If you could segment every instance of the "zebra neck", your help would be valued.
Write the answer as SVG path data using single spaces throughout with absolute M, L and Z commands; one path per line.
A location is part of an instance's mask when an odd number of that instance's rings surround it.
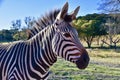
M 37 50 L 36 50 L 35 54 L 39 56 L 39 59 L 40 63 L 44 64 L 44 68 L 48 69 L 52 64 L 53 66 L 53 63 L 55 63 L 57 59 L 57 55 L 53 53 L 52 46 L 51 42 L 52 44 L 52 39 L 54 35 L 55 31 L 53 26 L 48 26 L 50 27 L 47 27 L 40 32 L 31 39 L 30 40 L 31 46 L 34 46 L 34 49 L 39 49 Z

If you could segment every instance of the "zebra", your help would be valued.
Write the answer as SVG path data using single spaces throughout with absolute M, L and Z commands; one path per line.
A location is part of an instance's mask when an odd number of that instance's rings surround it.
M 7 44 L 1 44 L 0 47 L 0 80 L 37 80 L 47 80 L 49 75 L 49 69 L 57 60 L 57 56 L 59 56 L 69 61 L 74 63 L 80 69 L 84 69 L 88 66 L 90 58 L 85 48 L 83 47 L 78 38 L 78 35 L 76 29 L 68 22 L 64 20 L 68 10 L 68 2 L 66 2 L 66 3 L 58 14 L 53 24 L 49 25 L 42 30 L 30 39 L 23 41 L 19 41 Z M 75 11 L 71 17 L 71 20 L 78 13 L 79 9 L 79 7 L 78 6 L 77 11 Z

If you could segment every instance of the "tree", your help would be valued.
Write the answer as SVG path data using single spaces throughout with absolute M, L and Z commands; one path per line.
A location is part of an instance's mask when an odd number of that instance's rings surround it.
M 14 29 L 19 31 L 21 28 L 21 20 L 19 18 L 18 20 L 12 21 L 12 25 L 11 29 Z
M 4 30 L 4 29 L 0 31 L 0 41 L 12 41 L 12 39 L 13 39 L 10 31 L 8 30 Z
M 109 43 L 103 39 L 102 42 L 110 46 L 111 47 L 112 47 L 116 48 L 116 44 L 120 42 L 120 37 L 115 37 L 116 35 L 120 33 L 120 25 L 119 27 L 120 23 L 120 15 L 119 17 L 120 13 L 119 15 L 120 11 L 120 0 L 101 0 L 101 4 L 100 2 L 98 10 L 101 10 L 106 13 L 109 13 L 109 18 L 107 19 L 106 26 L 108 34 L 108 37 Z
M 98 36 L 106 34 L 106 30 L 105 29 L 102 25 L 103 21 L 104 22 L 103 18 L 102 20 L 98 18 L 102 18 L 97 14 L 92 14 L 90 15 L 90 14 L 82 17 L 78 17 L 78 19 L 73 22 L 77 29 L 79 33 L 80 37 L 82 37 L 87 44 L 90 49 L 93 39 L 97 36 Z
M 18 36 L 18 40 L 20 40 L 20 36 L 21 24 L 21 20 L 19 18 L 18 20 L 12 21 L 12 25 L 11 30 L 13 30 L 17 32 Z M 15 32 L 14 34 L 16 34 Z
M 33 17 L 28 16 L 30 17 L 25 17 L 24 21 L 25 25 L 23 27 L 22 25 L 22 21 L 19 19 L 12 21 L 12 25 L 11 30 L 13 33 L 12 35 L 14 40 L 23 40 L 27 39 L 27 35 L 25 34 L 27 34 L 27 30 L 31 29 L 35 21 L 35 18 Z
M 108 39 L 108 40 L 102 39 L 103 45 L 104 43 L 107 44 L 110 48 L 114 47 L 112 48 L 116 48 L 116 44 L 120 42 L 120 37 L 116 35 L 120 33 L 120 27 L 118 26 L 117 26 L 116 22 L 118 22 L 114 19 L 116 18 L 110 17 L 107 19 L 107 21 L 105 25 L 107 30 L 108 36 L 106 36 L 106 39 Z M 117 37 L 116 38 L 116 36 L 117 36 Z
M 26 25 L 27 29 L 31 29 L 35 21 L 35 19 L 36 18 L 32 17 L 28 16 L 30 17 L 25 17 L 24 21 Z
M 16 40 L 20 40 L 18 39 L 25 40 L 26 40 L 27 36 L 25 31 L 20 31 L 19 34 L 17 33 L 13 35 L 13 39 Z
M 98 10 L 100 10 L 110 13 L 119 13 L 120 11 L 120 0 L 101 0 L 100 4 L 99 5 Z

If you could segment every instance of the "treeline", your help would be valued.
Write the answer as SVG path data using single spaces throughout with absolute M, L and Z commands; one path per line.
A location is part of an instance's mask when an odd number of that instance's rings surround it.
M 114 14 L 98 14 L 94 13 L 96 14 L 89 14 L 85 16 L 80 16 L 75 20 L 73 21 L 73 25 L 75 26 L 78 31 L 80 39 L 81 39 L 86 42 L 89 48 L 90 48 L 93 42 L 96 41 L 99 46 L 100 42 L 102 47 L 104 43 L 105 44 L 109 46 L 110 47 L 114 47 L 116 48 L 118 43 L 120 43 L 120 36 L 116 36 L 118 37 L 115 36 L 120 34 L 120 14 L 112 15 Z M 12 21 L 11 25 L 11 29 L 9 30 L 1 30 L 0 33 L 0 42 L 6 41 L 10 41 L 23 40 L 27 39 L 27 30 L 31 28 L 35 21 L 35 18 L 33 17 L 27 17 L 23 20 L 25 21 L 20 20 L 20 19 Z M 24 25 L 22 25 L 23 23 L 21 22 L 24 22 Z
M 101 41 L 101 45 L 102 47 L 104 43 L 105 44 L 109 46 L 109 47 L 113 47 L 116 48 L 118 43 L 120 43 L 120 36 L 118 36 L 120 33 L 120 14 L 89 14 L 85 16 L 80 16 L 73 22 L 77 29 L 80 37 L 86 42 L 89 48 L 91 47 L 92 42 L 96 40 L 96 43 L 97 41 L 99 45 L 99 41 Z
M 26 31 L 27 30 L 23 30 L 19 31 L 14 29 L 6 30 L 4 29 L 0 31 L 0 42 L 9 42 L 19 40 L 25 40 L 27 38 Z
M 20 40 L 26 40 L 27 38 L 27 30 L 31 28 L 35 20 L 35 19 L 36 18 L 32 17 L 28 16 L 30 17 L 25 17 L 25 19 L 23 21 L 20 19 L 12 21 L 10 27 L 11 25 L 10 30 L 4 30 L 6 29 L 0 30 L 0 42 L 6 42 L 7 41 L 8 42 Z

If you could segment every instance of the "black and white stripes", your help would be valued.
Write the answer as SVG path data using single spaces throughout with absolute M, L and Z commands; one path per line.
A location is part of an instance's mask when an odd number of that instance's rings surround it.
M 51 67 L 57 60 L 57 56 L 59 56 L 67 60 L 76 64 L 79 69 L 83 69 L 86 68 L 89 62 L 89 57 L 87 52 L 80 42 L 79 41 L 77 31 L 73 28 L 71 24 L 70 25 L 71 20 L 67 20 L 67 18 L 69 19 L 73 19 L 73 17 L 75 17 L 79 9 L 79 7 L 78 7 L 74 10 L 72 14 L 66 17 L 68 8 L 68 3 L 66 3 L 58 14 L 53 24 L 47 26 L 38 32 L 37 33 L 33 31 L 34 34 L 32 36 L 29 40 L 23 41 L 18 41 L 8 44 L 4 45 L 0 45 L 0 80 L 46 80 L 48 77 L 50 65 Z
M 50 37 L 52 38 L 53 32 L 54 34 L 52 27 L 54 26 L 51 26 L 46 28 L 29 40 L 25 41 L 21 41 L 12 43 L 7 45 L 0 45 L 0 60 L 1 66 L 0 64 L 0 69 L 2 73 L 0 73 L 0 80 L 27 80 L 42 79 L 47 77 L 49 68 L 57 59 L 57 55 L 54 54 L 51 48 L 52 46 L 51 42 Z
M 28 35 L 28 39 L 32 38 L 32 37 L 38 33 L 43 29 L 49 25 L 53 24 L 57 16 L 60 11 L 60 9 L 56 9 L 46 14 L 37 20 L 35 22 L 31 30 L 30 28 L 27 33 Z

